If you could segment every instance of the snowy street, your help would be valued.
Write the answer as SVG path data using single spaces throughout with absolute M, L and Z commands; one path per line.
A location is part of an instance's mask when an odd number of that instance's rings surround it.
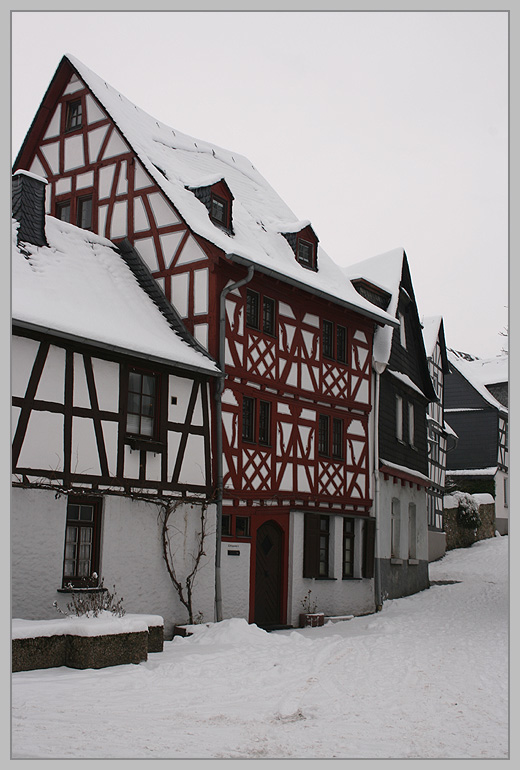
M 164 652 L 150 654 L 147 663 L 96 670 L 54 669 L 16 673 L 12 677 L 12 757 L 22 758 L 508 758 L 508 537 L 497 537 L 448 554 L 430 567 L 431 588 L 411 597 L 386 602 L 381 613 L 311 629 L 267 633 L 239 618 L 199 628 L 194 636 L 165 643 Z

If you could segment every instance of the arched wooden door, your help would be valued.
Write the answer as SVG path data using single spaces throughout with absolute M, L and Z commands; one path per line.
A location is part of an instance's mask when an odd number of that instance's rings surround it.
M 267 521 L 258 528 L 256 536 L 255 600 L 254 622 L 261 627 L 276 626 L 282 623 L 281 615 L 282 609 L 282 570 L 283 548 L 283 530 L 273 521 Z

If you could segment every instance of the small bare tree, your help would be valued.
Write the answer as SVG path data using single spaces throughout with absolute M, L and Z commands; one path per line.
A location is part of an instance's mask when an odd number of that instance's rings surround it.
M 197 501 L 181 499 L 176 499 L 163 504 L 161 513 L 163 557 L 171 580 L 181 603 L 187 609 L 189 625 L 194 623 L 193 594 L 194 583 L 203 558 L 205 555 L 205 544 L 207 536 L 207 518 L 208 500 Z M 174 552 L 172 548 L 172 540 L 170 528 L 180 532 L 179 528 L 172 525 L 172 518 L 180 506 L 188 502 L 192 508 L 196 506 L 200 508 L 200 529 L 196 534 L 196 541 L 194 550 L 191 555 L 193 562 L 191 569 L 184 579 L 179 576 Z

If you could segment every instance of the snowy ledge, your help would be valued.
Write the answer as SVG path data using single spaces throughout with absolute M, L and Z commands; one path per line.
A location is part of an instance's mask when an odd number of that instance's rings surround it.
M 13 619 L 12 624 L 12 672 L 66 666 L 79 669 L 106 667 L 146 661 L 149 652 L 159 652 L 163 650 L 164 631 L 162 617 L 154 615 L 126 615 L 120 618 L 105 612 L 96 617 L 70 617 L 54 620 L 33 620 Z
M 162 616 L 154 615 L 126 614 L 122 617 L 117 617 L 108 612 L 103 612 L 97 617 L 80 617 L 72 616 L 50 620 L 36 620 L 12 619 L 12 639 L 47 637 L 63 635 L 69 635 L 90 637 L 126 633 L 147 632 L 150 627 L 163 626 L 164 622 Z

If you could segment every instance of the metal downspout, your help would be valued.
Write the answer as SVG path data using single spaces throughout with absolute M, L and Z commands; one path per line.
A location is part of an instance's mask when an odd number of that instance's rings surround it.
M 380 400 L 380 376 L 385 367 L 377 362 L 374 363 L 375 376 L 375 394 L 374 419 L 374 505 L 376 536 L 375 537 L 375 558 L 374 562 L 375 572 L 375 601 L 376 611 L 380 611 L 383 605 L 380 564 L 380 485 L 379 462 L 379 422 Z
M 215 398 L 216 442 L 216 452 L 217 476 L 216 480 L 217 496 L 216 502 L 217 510 L 216 537 L 215 570 L 215 615 L 217 623 L 222 620 L 221 560 L 222 520 L 223 480 L 223 453 L 222 430 L 222 395 L 225 383 L 225 326 L 226 318 L 225 301 L 228 293 L 250 282 L 254 273 L 254 266 L 249 264 L 247 275 L 242 279 L 224 288 L 220 295 L 219 320 L 219 366 L 222 374 L 216 385 Z

